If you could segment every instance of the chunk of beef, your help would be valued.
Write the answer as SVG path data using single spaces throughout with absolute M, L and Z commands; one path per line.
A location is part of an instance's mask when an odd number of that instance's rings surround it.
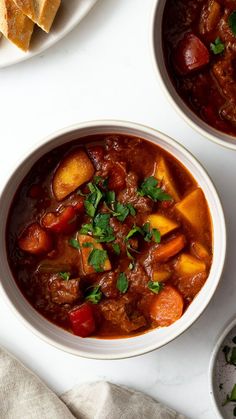
M 133 205 L 136 210 L 141 213 L 151 213 L 153 206 L 153 202 L 150 198 L 141 196 L 137 193 L 138 185 L 138 178 L 137 174 L 133 172 L 129 172 L 127 175 L 126 180 L 126 189 L 125 189 L 118 194 L 118 201 L 119 201 L 124 204 L 131 203 L 129 204 Z
M 71 279 L 67 281 L 59 278 L 58 275 L 53 275 L 53 277 L 49 280 L 48 284 L 48 288 L 50 293 L 50 297 L 52 302 L 60 305 L 63 304 L 71 304 L 77 300 L 80 296 L 79 285 L 79 280 L 77 279 Z
M 138 330 L 146 325 L 146 321 L 143 315 L 142 315 L 136 310 L 134 308 L 129 297 L 127 295 L 122 297 L 118 300 L 111 299 L 111 300 L 104 301 L 100 303 L 100 308 L 103 315 L 106 320 L 110 322 L 121 330 L 127 333 Z
M 98 285 L 100 285 L 102 293 L 108 298 L 115 298 L 117 297 L 119 293 L 117 287 L 116 289 L 117 276 L 115 272 L 113 271 L 109 272 L 104 273 L 101 277 L 100 277 Z
M 204 6 L 203 6 L 200 19 L 199 30 L 202 35 L 203 35 L 210 32 L 214 30 L 218 23 L 219 23 L 221 15 L 221 6 L 218 1 L 212 0 L 208 0 Z

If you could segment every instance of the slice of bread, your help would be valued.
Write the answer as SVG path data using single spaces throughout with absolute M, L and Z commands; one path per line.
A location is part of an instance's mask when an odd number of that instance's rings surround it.
M 8 39 L 18 47 L 25 51 L 27 51 L 29 47 L 31 37 L 33 32 L 34 24 L 28 17 L 24 15 L 20 9 L 16 6 L 13 0 L 0 0 L 0 32 Z
M 51 27 L 61 3 L 61 0 L 13 0 L 19 9 L 39 26 L 46 32 L 50 31 Z

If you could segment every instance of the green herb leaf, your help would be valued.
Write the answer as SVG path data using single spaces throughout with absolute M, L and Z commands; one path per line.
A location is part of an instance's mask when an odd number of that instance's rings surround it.
M 125 273 L 121 272 L 118 277 L 116 285 L 117 289 L 122 293 L 126 293 L 127 289 L 128 291 L 128 286 L 129 286 L 127 277 Z
M 145 241 L 150 242 L 152 240 L 156 242 L 156 243 L 160 243 L 161 239 L 161 236 L 159 230 L 155 229 L 153 229 L 150 227 L 150 223 L 146 223 L 143 225 L 144 239 Z
M 86 242 L 82 244 L 82 247 L 86 248 L 90 248 L 91 247 L 92 248 L 93 247 L 93 243 L 89 242 Z
M 230 358 L 230 364 L 235 365 L 236 367 L 236 347 L 233 347 Z
M 69 241 L 69 245 L 74 248 L 78 250 L 80 249 L 80 245 L 78 241 L 79 240 L 77 240 L 73 238 L 72 237 Z
M 68 272 L 60 272 L 59 275 L 63 280 L 68 281 L 70 278 L 71 274 Z
M 231 29 L 231 30 L 236 37 L 236 10 L 234 10 L 230 15 L 228 19 L 228 23 Z
M 168 201 L 172 200 L 172 197 L 168 194 L 163 191 L 160 187 L 157 187 L 158 183 L 157 179 L 152 176 L 144 180 L 139 189 L 138 192 L 141 196 L 147 196 L 156 202 L 156 201 L 160 200 L 161 201 Z
M 128 203 L 126 206 L 128 207 L 130 215 L 135 216 L 136 215 L 136 211 L 134 207 L 130 204 Z
M 81 234 L 90 234 L 99 242 L 107 242 L 107 243 L 112 241 L 115 240 L 114 232 L 109 222 L 110 220 L 110 214 L 104 213 L 98 213 L 95 217 L 92 224 L 83 224 L 80 231 Z
M 226 363 L 227 363 L 231 362 L 229 360 L 230 347 L 226 345 L 225 345 L 223 349 L 222 350 L 223 354 L 224 353 Z
M 86 234 L 91 233 L 92 235 L 93 231 L 93 226 L 90 222 L 90 224 L 83 224 L 80 230 L 80 234 L 88 235 Z
M 86 293 L 85 294 L 85 298 L 88 302 L 89 301 L 94 304 L 98 304 L 100 301 L 102 297 L 102 292 L 100 290 L 100 286 L 98 286 L 88 289 Z
M 225 46 L 223 42 L 221 41 L 220 37 L 217 37 L 214 42 L 215 43 L 211 43 L 210 46 L 211 51 L 216 55 L 220 54 L 221 53 L 225 50 Z
M 115 205 L 115 214 L 112 215 L 116 216 L 119 221 L 123 222 L 129 214 L 129 208 L 125 205 L 122 204 L 118 202 Z
M 130 239 L 131 237 L 137 233 L 141 233 L 139 234 L 143 235 L 143 230 L 138 226 L 134 225 L 127 235 L 126 235 L 125 239 L 126 241 Z
M 158 294 L 163 288 L 163 284 L 158 282 L 159 281 L 149 281 L 148 283 L 148 287 L 153 293 Z
M 106 196 L 106 201 L 108 205 L 111 205 L 115 203 L 115 192 L 113 191 L 107 191 Z
M 112 244 L 113 249 L 116 254 L 119 255 L 120 253 L 120 245 L 119 247 L 118 243 L 113 243 L 115 244 Z
M 104 180 L 101 176 L 94 176 L 93 178 L 93 182 L 96 186 L 97 185 Z
M 93 267 L 96 272 L 103 272 L 104 270 L 104 265 L 106 261 L 108 258 L 107 251 L 100 249 L 93 249 L 89 256 L 88 261 L 89 264 Z
M 95 185 L 92 183 L 88 183 L 88 187 L 90 191 L 90 194 L 88 195 L 87 196 L 84 203 L 86 211 L 86 212 L 89 216 L 93 218 L 94 217 L 98 206 L 103 196 L 103 194 L 99 188 Z

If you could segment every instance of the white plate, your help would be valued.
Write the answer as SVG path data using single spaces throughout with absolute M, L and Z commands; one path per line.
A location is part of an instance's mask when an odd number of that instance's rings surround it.
M 31 42 L 30 51 L 26 53 L 19 49 L 3 37 L 0 40 L 0 68 L 9 66 L 30 58 L 41 53 L 61 39 L 73 29 L 90 10 L 97 1 L 98 0 L 63 0 L 53 25 L 52 29 L 49 34 L 44 32 L 35 26 L 35 28 Z

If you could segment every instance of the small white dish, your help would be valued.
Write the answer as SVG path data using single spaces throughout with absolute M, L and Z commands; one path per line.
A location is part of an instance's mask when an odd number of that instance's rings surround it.
M 163 51 L 162 36 L 162 23 L 164 10 L 167 0 L 154 0 L 153 10 L 151 16 L 151 31 L 150 35 L 151 39 L 151 52 L 153 64 L 156 72 L 159 84 L 162 88 L 172 106 L 189 125 L 203 136 L 212 141 L 224 147 L 236 150 L 236 138 L 232 136 L 217 130 L 209 125 L 197 116 L 186 104 L 179 95 L 174 86 L 170 78 L 167 70 Z
M 232 419 L 236 417 L 236 413 L 234 416 L 234 409 L 236 409 L 236 402 L 230 402 L 224 405 L 228 395 L 230 395 L 234 386 L 236 383 L 236 366 L 230 364 L 226 362 L 226 356 L 223 348 L 236 348 L 236 332 L 236 317 L 224 329 L 224 331 L 219 338 L 213 352 L 210 363 L 209 374 L 209 382 L 211 398 L 217 418 Z
M 100 359 L 120 359 L 140 355 L 161 347 L 176 338 L 192 325 L 207 307 L 219 283 L 224 265 L 226 249 L 226 232 L 224 216 L 221 204 L 213 183 L 206 172 L 197 160 L 181 145 L 174 140 L 154 129 L 138 124 L 126 121 L 92 121 L 78 124 L 64 129 L 49 136 L 23 158 L 14 169 L 12 174 L 0 196 L 0 291 L 7 302 L 21 321 L 34 333 L 47 342 L 62 350 L 84 357 Z M 142 138 L 159 146 L 171 154 L 182 163 L 193 176 L 203 191 L 207 200 L 212 220 L 213 240 L 213 259 L 211 269 L 207 281 L 181 318 L 170 326 L 152 330 L 148 332 L 134 337 L 118 339 L 101 339 L 89 338 L 83 339 L 68 332 L 49 322 L 36 311 L 24 297 L 17 286 L 10 270 L 7 258 L 6 241 L 5 237 L 6 231 L 6 222 L 10 206 L 14 195 L 19 185 L 34 163 L 46 153 L 58 146 L 73 140 L 81 139 L 81 145 L 86 136 L 97 134 L 112 134 L 110 133 L 121 134 Z
M 51 30 L 49 34 L 46 33 L 35 26 L 34 33 L 31 42 L 29 52 L 25 53 L 19 49 L 6 39 L 3 36 L 0 40 L 0 68 L 6 67 L 21 62 L 41 53 L 53 45 L 69 33 L 83 18 L 91 9 L 98 0 L 62 0 L 60 8 L 54 22 Z

